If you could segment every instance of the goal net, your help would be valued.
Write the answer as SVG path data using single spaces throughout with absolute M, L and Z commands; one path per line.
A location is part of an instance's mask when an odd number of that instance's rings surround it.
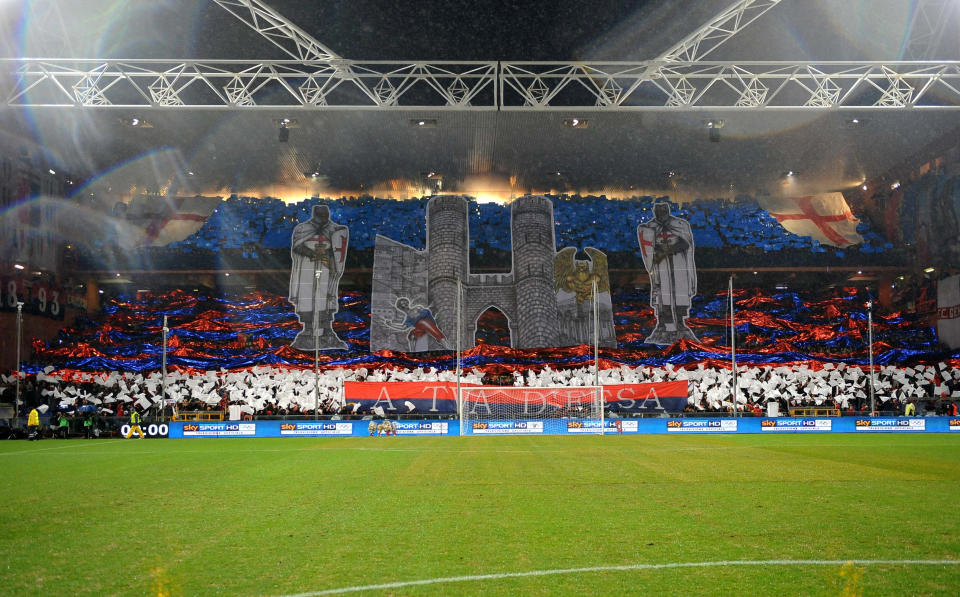
M 601 393 L 597 386 L 575 387 L 534 387 L 462 386 L 460 390 L 459 403 L 461 418 L 461 434 L 529 434 L 566 432 L 583 433 L 602 433 L 605 415 L 601 406 Z

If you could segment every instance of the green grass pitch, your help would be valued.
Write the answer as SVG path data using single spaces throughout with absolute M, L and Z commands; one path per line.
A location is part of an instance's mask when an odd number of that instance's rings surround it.
M 385 585 L 345 594 L 434 595 L 706 594 L 725 595 L 956 595 L 960 589 L 960 566 L 948 563 L 888 563 L 892 560 L 960 560 L 960 435 L 871 435 L 523 437 L 48 441 L 0 443 L 0 466 L 4 477 L 0 499 L 0 595 L 286 595 Z M 651 568 L 642 565 L 773 560 L 822 560 L 834 563 L 767 563 Z

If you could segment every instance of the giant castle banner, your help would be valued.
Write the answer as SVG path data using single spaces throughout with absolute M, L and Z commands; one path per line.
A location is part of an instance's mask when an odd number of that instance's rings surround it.
M 499 310 L 507 319 L 512 348 L 536 348 L 594 344 L 593 308 L 596 300 L 599 310 L 598 344 L 605 347 L 616 347 L 606 254 L 596 249 L 584 248 L 588 260 L 576 259 L 577 249 L 571 246 L 556 252 L 553 205 L 546 196 L 525 196 L 511 203 L 512 270 L 504 273 L 471 273 L 469 262 L 468 200 L 455 196 L 439 196 L 429 201 L 426 216 L 426 248 L 422 251 L 382 236 L 376 236 L 372 290 L 370 350 L 417 352 L 456 349 L 457 317 L 460 313 L 461 349 L 474 347 L 479 318 L 489 309 Z M 458 288 L 463 294 L 460 309 L 457 305 Z

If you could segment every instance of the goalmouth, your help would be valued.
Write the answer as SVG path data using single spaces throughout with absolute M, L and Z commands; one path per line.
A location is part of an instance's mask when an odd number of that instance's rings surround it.
M 460 435 L 483 434 L 534 434 L 555 433 L 561 430 L 567 433 L 588 433 L 603 434 L 605 427 L 601 388 L 597 386 L 559 387 L 460 386 L 458 394 L 458 407 L 461 424 Z

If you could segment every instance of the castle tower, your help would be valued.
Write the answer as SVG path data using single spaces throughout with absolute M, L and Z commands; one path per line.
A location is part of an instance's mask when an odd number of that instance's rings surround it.
M 524 348 L 555 347 L 559 343 L 558 315 L 554 285 L 554 262 L 556 253 L 554 231 L 553 205 L 549 199 L 541 196 L 526 196 L 513 201 L 511 211 L 511 223 L 513 274 L 515 283 L 517 311 L 520 315 L 517 322 L 518 336 L 515 346 Z
M 466 283 L 469 270 L 469 249 L 468 204 L 464 198 L 453 196 L 440 196 L 429 200 L 427 207 L 428 294 L 432 311 L 439 327 L 452 346 L 456 340 L 456 303 L 458 279 Z

